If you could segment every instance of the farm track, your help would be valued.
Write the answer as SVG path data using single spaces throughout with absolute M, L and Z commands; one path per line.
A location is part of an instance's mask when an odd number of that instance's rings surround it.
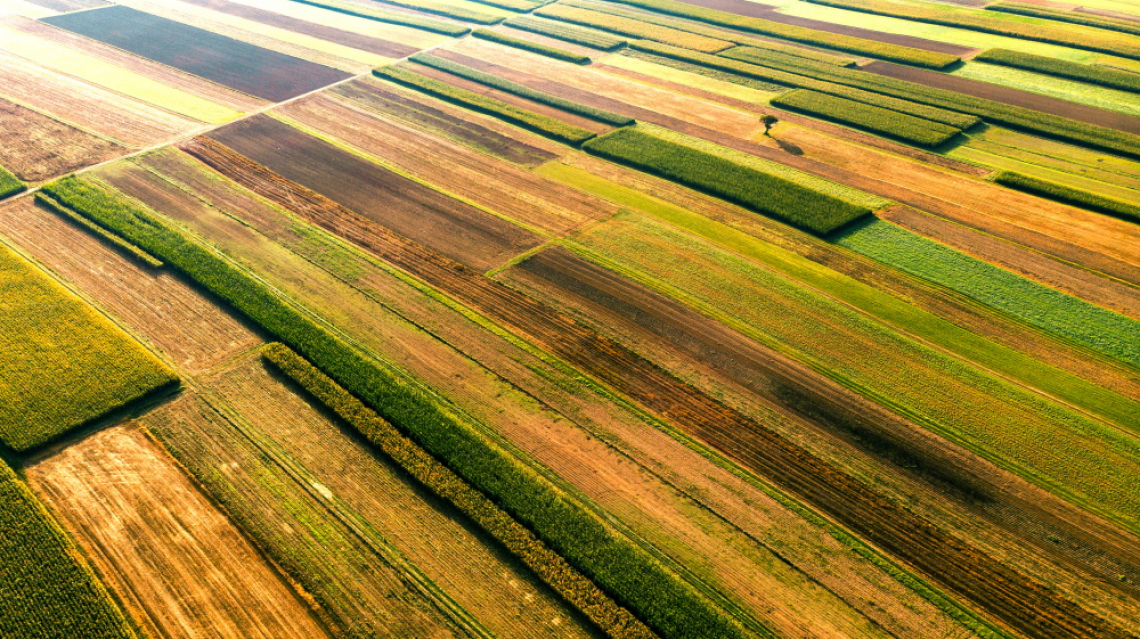
M 0 99 L 0 163 L 23 180 L 33 182 L 42 181 L 125 154 L 126 150 L 116 144 L 6 100 Z
M 833 517 L 872 542 L 1010 626 L 1033 638 L 1129 639 L 1128 633 L 1055 593 L 1042 584 L 997 561 L 900 506 L 885 500 L 866 485 L 843 473 L 784 438 L 707 397 L 609 339 L 583 327 L 569 317 L 374 224 L 338 204 L 240 156 L 210 140 L 198 138 L 183 145 L 184 149 L 234 180 L 316 224 L 334 232 L 457 299 L 592 375 L 740 462 Z
M 195 636 L 222 639 L 274 639 L 285 636 L 328 637 L 305 603 L 219 511 L 197 491 L 180 469 L 133 426 L 119 426 L 93 435 L 28 468 L 32 486 L 75 530 L 106 581 L 128 603 L 127 608 L 141 617 L 151 637 Z

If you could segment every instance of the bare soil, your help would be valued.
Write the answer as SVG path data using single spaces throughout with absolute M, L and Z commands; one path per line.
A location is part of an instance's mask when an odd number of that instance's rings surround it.
M 776 6 L 769 6 L 743 0 L 682 0 L 687 4 L 726 12 L 749 17 L 766 18 L 775 10 Z
M 123 147 L 6 100 L 0 99 L 0 163 L 24 181 L 39 182 L 125 154 L 127 150 Z

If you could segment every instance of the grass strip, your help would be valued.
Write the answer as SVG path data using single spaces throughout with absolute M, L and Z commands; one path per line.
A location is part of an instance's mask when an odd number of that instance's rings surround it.
M 461 511 L 517 557 L 543 581 L 614 639 L 652 639 L 657 636 L 630 613 L 616 603 L 501 508 L 318 369 L 286 346 L 275 342 L 264 348 L 263 357 L 350 425 L 429 490 Z
M 62 205 L 52 197 L 41 191 L 34 194 L 36 201 L 55 213 L 81 226 L 111 244 L 132 259 L 148 267 L 157 269 L 163 267 L 163 262 L 122 238 Z
M 1111 88 L 1140 93 L 1140 75 L 1107 67 L 1082 64 L 1064 60 L 1004 49 L 995 48 L 987 50 L 974 57 L 975 61 L 1007 66 L 1053 76 Z
M 376 0 L 376 1 L 404 8 L 447 17 L 463 21 L 486 25 L 493 25 L 501 22 L 506 18 L 496 14 L 452 5 L 445 2 L 436 2 L 432 0 Z
M 641 20 L 623 17 L 597 11 L 559 3 L 547 6 L 535 12 L 539 16 L 585 26 L 630 37 L 654 41 L 698 51 L 713 53 L 732 47 L 735 43 L 722 39 L 712 38 L 676 29 L 651 24 Z
M 988 178 L 993 182 L 1050 199 L 1099 212 L 1130 221 L 1140 223 L 1140 206 L 1081 190 L 1011 171 L 1000 171 Z
M 1067 10 L 1056 9 L 1040 5 L 1034 5 L 1016 2 L 1007 2 L 1003 1 L 990 4 L 984 8 L 987 10 L 1046 19 L 1093 27 L 1136 35 L 1140 35 L 1140 23 L 1132 21 Z
M 472 30 L 468 27 L 444 21 L 427 18 L 399 12 L 386 10 L 343 0 L 291 0 L 300 3 L 327 9 L 350 15 L 387 23 L 411 27 L 431 32 L 458 37 L 465 35 Z
M 943 69 L 960 61 L 956 56 L 802 27 L 701 7 L 675 0 L 616 0 L 614 1 L 648 10 L 706 23 L 840 51 L 934 69 Z
M 532 2 L 528 0 L 472 0 L 470 1 L 498 8 L 523 13 L 531 11 L 545 4 L 545 2 Z
M 26 190 L 27 186 L 13 174 L 2 166 L 0 166 L 0 199 L 2 199 L 17 194 Z
M 480 433 L 478 427 L 443 407 L 434 397 L 382 363 L 359 352 L 259 280 L 165 222 L 148 208 L 94 183 L 71 177 L 44 186 L 59 200 L 161 258 L 217 296 L 312 363 L 530 529 L 543 541 L 664 639 L 743 639 L 751 636 L 739 624 L 646 551 L 516 457 Z
M 823 235 L 842 227 L 870 213 L 870 208 L 849 203 L 839 198 L 794 182 L 774 173 L 765 172 L 721 156 L 649 133 L 641 127 L 619 129 L 594 139 L 583 146 L 588 152 L 623 163 L 771 215 L 794 226 Z
M 428 66 L 516 95 L 607 124 L 618 126 L 632 125 L 636 122 L 633 118 L 585 105 L 535 90 L 520 84 L 430 54 L 422 53 L 409 58 L 414 62 Z
M 987 33 L 1042 42 L 1136 59 L 1140 59 L 1140 42 L 1127 36 L 1119 36 L 1074 29 L 1041 21 L 1032 22 L 971 9 L 925 3 L 899 2 L 888 0 L 805 0 L 815 4 L 939 25 L 962 28 Z
M 568 25 L 560 22 L 526 16 L 508 20 L 505 24 L 513 28 L 538 34 L 576 44 L 606 51 L 614 51 L 626 45 L 626 40 L 602 32 Z
M 853 126 L 927 148 L 937 147 L 959 135 L 961 131 L 957 128 L 882 108 L 830 95 L 803 89 L 796 89 L 775 97 L 770 101 L 772 105 Z
M 1140 159 L 1140 136 L 1004 103 L 857 70 L 824 65 L 807 66 L 801 63 L 790 64 L 786 58 L 765 57 L 762 65 L 758 56 L 755 63 L 745 63 L 650 42 L 636 41 L 630 43 L 631 48 L 707 66 L 747 77 L 776 82 L 864 101 L 827 87 L 827 83 L 843 85 L 852 88 L 967 114 L 1050 138 L 1063 140 Z M 802 78 L 809 78 L 825 83 L 820 86 L 807 86 Z
M 883 221 L 876 220 L 839 238 L 836 243 L 866 256 L 953 290 L 1026 323 L 1133 366 L 1140 367 L 1140 322 L 1058 291 Z
M 88 565 L 80 559 L 80 551 L 27 487 L 4 462 L 0 460 L 0 625 L 4 637 L 15 639 L 133 639 L 137 636 L 130 623 Z
M 570 52 L 562 49 L 537 43 L 532 41 L 481 28 L 474 31 L 472 35 L 477 38 L 524 50 L 555 59 L 580 65 L 586 65 L 591 63 L 591 59 L 587 56 Z
M 483 113 L 487 114 L 566 143 L 577 145 L 593 137 L 594 133 L 546 116 L 527 111 L 502 101 L 491 98 L 394 66 L 384 66 L 373 71 L 375 75 L 424 92 L 434 96 Z

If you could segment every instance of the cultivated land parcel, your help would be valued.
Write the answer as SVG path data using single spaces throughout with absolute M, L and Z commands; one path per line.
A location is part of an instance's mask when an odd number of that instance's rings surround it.
M 4 639 L 148 638 L 509 639 L 1138 639 L 1140 632 L 1140 77 L 1140 7 L 1116 0 L 1083 3 L 886 0 L 0 0 L 0 636 Z

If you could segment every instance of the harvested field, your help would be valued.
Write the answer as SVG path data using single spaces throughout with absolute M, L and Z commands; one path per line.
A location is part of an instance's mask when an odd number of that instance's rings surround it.
M 281 101 L 348 78 L 346 73 L 239 41 L 204 30 L 121 6 L 51 17 L 44 22 L 106 43 L 257 97 L 272 101 Z
M 400 234 L 435 248 L 451 258 L 480 270 L 490 269 L 540 243 L 540 238 L 493 216 L 265 116 L 257 116 L 209 133 L 208 138 L 309 187 L 337 191 L 337 195 L 370 220 Z
M 272 174 L 236 176 L 266 196 L 275 199 L 309 221 L 333 230 L 397 267 L 407 271 L 593 375 L 658 414 L 805 499 L 980 608 L 1033 637 L 1080 637 L 1090 635 L 1123 639 L 1128 635 L 1114 624 L 1051 591 L 1040 582 L 1013 569 L 917 515 L 886 500 L 865 485 L 753 421 L 702 394 L 625 349 L 550 308 L 391 234 L 316 194 L 306 192 Z M 994 591 L 993 583 L 1008 584 L 1006 589 Z
M 616 207 L 525 171 L 395 123 L 357 110 L 340 101 L 317 94 L 275 111 L 323 134 L 339 139 L 395 165 L 417 177 L 497 213 L 522 223 L 561 235 L 579 227 L 584 223 L 617 213 Z
M 506 24 L 494 26 L 490 30 L 509 37 L 530 41 L 542 46 L 558 49 L 579 55 L 591 57 L 600 55 L 598 49 L 582 45 L 524 30 L 512 28 Z
M 1126 115 L 1105 109 L 1077 104 L 1059 99 L 979 81 L 880 61 L 861 67 L 866 71 L 888 77 L 910 81 L 929 86 L 1001 102 L 1135 134 L 1140 134 L 1140 117 Z
M 746 0 L 683 0 L 686 4 L 732 13 L 739 15 L 766 19 L 770 19 L 775 6 L 769 6 Z
M 0 95 L 41 112 L 112 139 L 122 144 L 137 148 L 151 145 L 197 127 L 200 123 L 191 119 L 175 115 L 147 104 L 39 67 L 20 58 L 0 52 Z
M 789 25 L 807 28 L 903 46 L 953 55 L 960 57 L 974 53 L 977 49 L 934 40 L 843 25 L 825 21 L 788 15 L 782 13 L 777 10 L 760 16 L 764 19 Z
M 208 637 L 222 639 L 276 639 L 280 637 L 328 637 L 305 603 L 224 516 L 199 492 L 177 465 L 133 426 L 120 426 L 98 433 L 29 467 L 28 476 L 34 489 L 77 536 L 108 584 L 154 637 Z
M 24 181 L 36 182 L 45 180 L 126 154 L 126 149 L 112 142 L 102 139 L 9 101 L 0 99 L 0 163 Z
M 110 4 L 102 0 L 27 0 L 35 4 L 60 12 L 65 12 L 102 7 Z
M 34 203 L 30 197 L 0 208 L 0 231 L 39 261 L 74 286 L 97 305 L 110 312 L 180 368 L 192 373 L 201 372 L 261 342 L 260 338 L 228 312 L 168 272 L 144 269 L 105 243 Z

